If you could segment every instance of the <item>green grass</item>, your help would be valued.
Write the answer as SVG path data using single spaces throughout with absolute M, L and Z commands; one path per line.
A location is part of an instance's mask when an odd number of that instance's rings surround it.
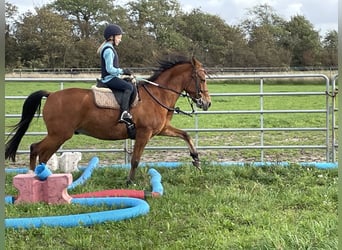
M 161 175 L 165 193 L 162 197 L 148 200 L 150 211 L 147 215 L 118 222 L 112 222 L 86 227 L 81 226 L 74 228 L 44 228 L 25 230 L 6 229 L 6 249 L 159 249 L 325 249 L 337 249 L 337 170 L 321 170 L 301 167 L 294 165 L 287 167 L 274 166 L 270 167 L 223 167 L 204 165 L 201 173 L 188 164 L 175 169 L 157 168 Z M 72 214 L 109 209 L 102 207 L 83 207 L 72 205 L 47 205 L 39 203 L 31 205 L 6 205 L 6 218 Z M 111 168 L 96 169 L 86 184 L 68 193 L 79 193 L 105 189 L 123 188 L 127 170 Z M 139 168 L 135 189 L 150 190 L 147 168 Z M 11 184 L 13 176 L 8 174 L 6 178 L 6 194 L 16 195 L 16 192 Z M 75 173 L 74 180 L 80 175 Z

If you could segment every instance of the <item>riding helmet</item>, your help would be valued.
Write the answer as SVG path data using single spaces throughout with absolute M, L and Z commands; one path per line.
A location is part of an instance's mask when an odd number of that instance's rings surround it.
M 113 36 L 118 35 L 124 34 L 123 33 L 122 28 L 118 25 L 114 24 L 111 24 L 107 26 L 104 31 L 104 37 L 107 41 L 110 37 L 110 36 L 115 35 Z

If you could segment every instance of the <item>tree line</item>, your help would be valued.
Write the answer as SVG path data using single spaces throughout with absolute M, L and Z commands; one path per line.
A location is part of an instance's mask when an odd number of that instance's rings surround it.
M 103 41 L 103 30 L 108 23 L 115 23 L 120 25 L 125 32 L 122 42 L 117 49 L 120 56 L 120 65 L 124 67 L 148 67 L 154 64 L 156 59 L 172 53 L 184 54 L 189 56 L 194 55 L 208 67 L 307 67 L 317 66 L 326 67 L 337 66 L 337 44 L 338 38 L 337 31 L 331 29 L 322 38 L 310 21 L 301 15 L 294 15 L 289 20 L 285 20 L 270 6 L 266 4 L 257 5 L 247 10 L 244 17 L 238 25 L 230 25 L 218 16 L 206 13 L 199 9 L 194 9 L 190 12 L 184 12 L 178 0 L 148 0 L 132 1 L 122 6 L 113 0 L 56 0 L 51 3 L 35 8 L 35 12 L 18 13 L 18 7 L 5 1 L 6 30 L 5 35 L 5 62 L 7 71 L 16 68 L 100 68 L 100 61 L 96 51 L 98 47 Z

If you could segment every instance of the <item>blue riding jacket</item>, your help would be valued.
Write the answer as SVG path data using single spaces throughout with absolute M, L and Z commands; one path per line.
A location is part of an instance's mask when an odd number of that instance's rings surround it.
M 119 58 L 117 53 L 114 47 L 111 43 L 105 43 L 102 48 L 100 53 L 101 57 L 101 75 L 102 79 L 101 79 L 104 83 L 108 82 L 115 77 L 117 77 L 123 73 L 123 71 L 119 66 Z

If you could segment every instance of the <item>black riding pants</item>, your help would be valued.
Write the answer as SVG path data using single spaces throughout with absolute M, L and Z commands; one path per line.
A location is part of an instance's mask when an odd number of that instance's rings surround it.
M 130 83 L 120 78 L 116 77 L 115 77 L 109 81 L 110 82 L 105 83 L 112 91 L 117 90 L 125 91 L 126 90 L 130 90 L 128 91 L 133 92 L 133 85 Z
M 132 96 L 134 89 L 132 84 L 120 78 L 116 77 L 115 77 L 109 81 L 110 82 L 105 83 L 113 92 L 113 94 L 115 90 L 119 90 L 123 92 L 123 97 L 121 107 L 122 111 L 126 110 L 128 111 L 129 110 L 129 106 L 130 100 L 132 97 Z

